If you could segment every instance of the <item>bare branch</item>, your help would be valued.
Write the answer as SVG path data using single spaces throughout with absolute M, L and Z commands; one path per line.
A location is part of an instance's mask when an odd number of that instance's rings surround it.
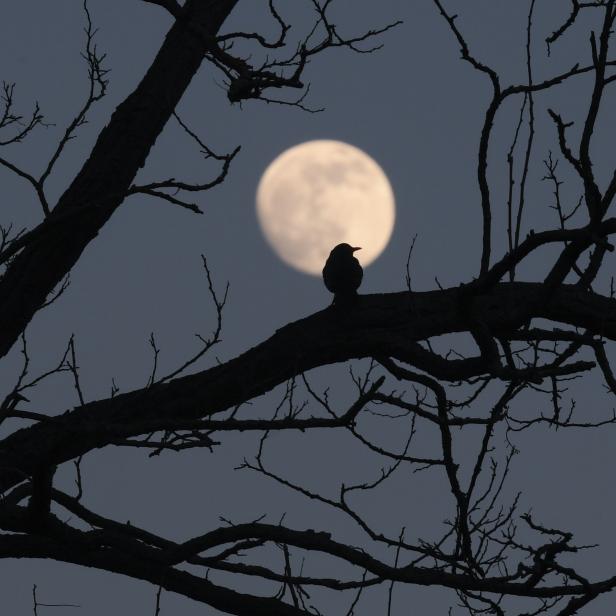
M 179 191 L 194 192 L 201 192 L 206 191 L 222 183 L 227 176 L 231 163 L 240 150 L 240 146 L 236 147 L 230 154 L 222 155 L 215 154 L 180 118 L 174 111 L 174 116 L 182 128 L 198 145 L 201 149 L 201 153 L 204 159 L 213 158 L 223 163 L 220 173 L 216 178 L 206 183 L 194 184 L 178 181 L 173 178 L 163 181 L 142 185 L 132 185 L 127 194 L 129 195 L 141 193 L 157 197 L 200 214 L 204 212 L 196 204 L 187 202 L 160 189 L 169 189 L 174 190 L 176 195 Z
M 83 0 L 83 8 L 86 19 L 86 26 L 84 30 L 86 35 L 86 44 L 82 57 L 86 62 L 88 69 L 89 90 L 85 103 L 68 126 L 46 167 L 38 180 L 38 184 L 41 190 L 68 142 L 74 138 L 74 132 L 80 127 L 87 123 L 87 115 L 93 105 L 106 95 L 108 81 L 105 76 L 110 72 L 102 66 L 106 56 L 99 53 L 94 41 L 97 31 L 93 25 L 90 12 L 86 0 Z

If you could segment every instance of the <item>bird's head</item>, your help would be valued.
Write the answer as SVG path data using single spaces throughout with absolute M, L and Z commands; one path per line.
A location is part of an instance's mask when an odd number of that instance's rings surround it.
M 354 247 L 346 243 L 341 243 L 334 247 L 329 256 L 352 256 L 354 252 L 361 249 L 361 247 Z

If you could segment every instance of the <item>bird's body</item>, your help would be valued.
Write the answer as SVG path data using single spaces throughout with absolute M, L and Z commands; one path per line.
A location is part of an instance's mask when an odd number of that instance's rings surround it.
M 344 303 L 355 298 L 363 277 L 363 270 L 359 262 L 352 254 L 359 248 L 343 243 L 338 245 L 331 251 L 323 269 L 323 280 L 328 290 L 334 294 L 334 303 Z

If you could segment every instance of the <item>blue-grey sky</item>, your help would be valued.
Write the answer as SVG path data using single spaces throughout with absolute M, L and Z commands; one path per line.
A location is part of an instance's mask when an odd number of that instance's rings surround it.
M 280 326 L 323 308 L 332 300 L 320 279 L 302 274 L 283 264 L 265 242 L 256 219 L 254 200 L 258 180 L 269 163 L 286 148 L 311 139 L 338 139 L 365 150 L 388 174 L 397 201 L 397 220 L 391 242 L 380 258 L 365 271 L 362 293 L 403 290 L 406 255 L 414 235 L 413 284 L 416 291 L 455 285 L 477 276 L 480 256 L 480 204 L 475 172 L 479 132 L 490 93 L 489 81 L 460 60 L 459 46 L 430 0 L 338 0 L 334 14 L 342 32 L 353 34 L 400 19 L 405 23 L 381 37 L 384 49 L 366 56 L 335 48 L 314 59 L 305 74 L 312 87 L 306 103 L 326 110 L 317 114 L 251 101 L 231 107 L 222 86 L 223 75 L 204 63 L 178 108 L 181 117 L 218 153 L 242 146 L 225 183 L 197 198 L 205 214 L 201 217 L 162 201 L 136 195 L 126 200 L 79 260 L 66 295 L 34 318 L 27 331 L 33 375 L 58 361 L 70 335 L 75 333 L 84 392 L 88 401 L 108 396 L 113 378 L 123 392 L 144 386 L 151 367 L 150 333 L 154 331 L 160 350 L 160 373 L 170 372 L 199 346 L 194 333 L 208 334 L 215 324 L 199 255 L 206 254 L 218 289 L 231 282 L 221 342 L 198 369 L 229 359 L 268 337 Z M 101 513 L 138 524 L 177 540 L 214 528 L 220 515 L 239 522 L 267 513 L 271 522 L 287 513 L 286 522 L 295 527 L 334 529 L 340 539 L 359 540 L 348 522 L 248 472 L 233 472 L 233 467 L 256 452 L 255 436 L 227 436 L 215 452 L 193 451 L 150 458 L 138 450 L 108 448 L 84 459 L 85 503 Z M 38 100 L 50 126 L 1 154 L 34 172 L 40 170 L 87 93 L 87 74 L 82 58 L 84 15 L 78 0 L 23 0 L 2 6 L 0 25 L 0 79 L 16 83 L 15 99 L 25 113 Z M 612 553 L 616 545 L 612 524 L 616 507 L 611 478 L 615 457 L 611 425 L 602 431 L 570 432 L 541 429 L 518 436 L 519 450 L 507 489 L 510 496 L 522 489 L 521 512 L 531 508 L 549 526 L 560 525 L 577 533 L 579 543 L 603 546 L 579 558 L 593 575 L 616 574 Z M 66 188 L 114 109 L 139 82 L 172 22 L 163 10 L 144 2 L 89 2 L 110 79 L 109 92 L 68 147 L 49 183 L 50 203 Z M 154 613 L 154 587 L 114 575 L 51 562 L 0 561 L 0 594 L 4 611 L 12 616 L 32 613 L 31 584 L 45 603 L 80 603 L 81 609 L 41 608 L 40 614 Z M 343 482 L 376 477 L 385 463 L 336 434 L 277 435 L 271 446 L 272 466 L 326 493 Z M 445 1 L 477 56 L 501 72 L 504 84 L 525 82 L 525 31 L 528 2 L 497 0 Z M 368 500 L 361 506 L 368 518 L 395 536 L 404 525 L 410 535 L 434 537 L 453 507 L 443 474 L 434 471 L 396 478 L 385 498 Z M 525 232 L 556 225 L 542 159 L 558 147 L 545 109 L 552 104 L 566 117 L 580 120 L 591 82 L 582 77 L 536 100 L 537 135 L 530 174 Z M 537 81 L 589 59 L 587 15 L 547 59 L 543 39 L 566 17 L 569 2 L 546 0 L 537 3 L 534 49 Z M 215 176 L 218 168 L 202 160 L 195 145 L 172 123 L 160 137 L 139 177 L 143 182 L 171 177 L 198 180 Z M 514 100 L 498 116 L 490 151 L 490 179 L 494 197 L 494 257 L 505 252 L 506 153 L 512 138 L 520 100 Z M 23 181 L 0 169 L 2 192 L 1 221 L 28 228 L 42 219 L 36 196 Z M 399 613 L 438 615 L 457 601 L 453 592 L 410 588 L 394 596 Z M 54 414 L 77 405 L 70 378 L 61 375 L 44 383 L 29 396 L 33 410 Z M 264 0 L 242 0 L 222 30 L 275 31 Z M 570 386 L 581 408 L 596 417 L 612 407 L 598 379 L 586 378 Z M 613 164 L 614 121 L 602 116 L 593 152 L 599 177 Z M 317 384 L 331 383 L 333 399 L 343 406 L 351 394 L 346 368 L 334 367 L 313 376 Z M 309 1 L 278 2 L 298 37 L 313 23 Z M 164 592 L 161 614 L 215 614 L 214 610 Z M 0 367 L 0 396 L 11 388 L 21 364 L 18 347 Z M 520 272 L 528 280 L 539 279 L 552 252 L 546 251 Z M 384 613 L 383 591 L 369 591 L 360 614 Z M 581 190 L 562 163 L 565 199 L 574 204 Z M 599 600 L 583 614 L 605 614 L 616 605 L 614 595 Z M 254 403 L 249 412 L 269 413 L 281 391 Z M 68 465 L 60 480 L 70 490 L 73 474 Z M 528 414 L 546 401 L 528 397 Z M 428 433 L 419 451 L 435 443 Z M 596 288 L 607 290 L 609 276 Z

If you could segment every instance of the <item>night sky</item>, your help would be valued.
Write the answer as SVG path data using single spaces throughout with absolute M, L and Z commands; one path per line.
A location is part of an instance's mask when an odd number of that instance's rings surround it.
M 405 264 L 411 241 L 417 236 L 412 263 L 412 288 L 421 291 L 468 282 L 478 275 L 481 245 L 480 204 L 475 170 L 479 135 L 490 93 L 489 80 L 460 60 L 459 47 L 433 2 L 338 0 L 333 15 L 343 33 L 354 34 L 401 19 L 405 23 L 379 37 L 385 47 L 369 56 L 335 48 L 313 59 L 304 77 L 312 85 L 305 104 L 326 109 L 313 115 L 291 107 L 249 101 L 231 106 L 223 86 L 224 75 L 205 62 L 178 108 L 179 115 L 215 152 L 226 153 L 241 145 L 225 183 L 197 197 L 203 216 L 146 196 L 130 196 L 89 246 L 71 274 L 70 288 L 57 302 L 37 315 L 26 331 L 34 376 L 56 363 L 74 333 L 86 400 L 108 397 L 113 379 L 122 392 L 146 386 L 153 361 L 148 339 L 153 331 L 160 350 L 159 374 L 171 371 L 199 347 L 195 334 L 209 335 L 215 324 L 200 255 L 206 255 L 217 289 L 231 283 L 221 342 L 194 370 L 201 370 L 256 345 L 285 324 L 323 309 L 332 301 L 320 278 L 302 274 L 282 263 L 264 240 L 255 215 L 255 189 L 266 166 L 286 148 L 311 139 L 339 139 L 362 149 L 377 161 L 389 178 L 395 194 L 398 219 L 389 245 L 379 259 L 365 270 L 361 294 L 404 290 Z M 258 435 L 226 435 L 214 452 L 196 450 L 150 458 L 140 450 L 112 448 L 94 452 L 84 459 L 84 504 L 101 513 L 145 527 L 177 540 L 217 527 L 220 515 L 240 523 L 267 513 L 273 524 L 286 512 L 285 523 L 295 527 L 330 530 L 351 543 L 359 536 L 347 521 L 248 471 L 232 470 L 257 451 Z M 516 436 L 517 455 L 506 490 L 509 499 L 522 490 L 520 513 L 531 509 L 549 525 L 571 529 L 580 544 L 601 543 L 601 548 L 576 556 L 590 574 L 603 578 L 614 574 L 614 426 L 594 431 L 556 431 L 542 428 Z M 37 99 L 50 127 L 37 129 L 28 140 L 1 153 L 34 173 L 41 169 L 87 93 L 87 73 L 82 57 L 84 14 L 77 0 L 23 0 L 3 5 L 0 20 L 0 79 L 15 83 L 17 109 L 26 114 Z M 110 78 L 109 90 L 65 152 L 48 184 L 52 204 L 72 179 L 116 106 L 132 91 L 151 62 L 172 22 L 164 10 L 145 2 L 88 2 Z M 32 613 L 31 585 L 36 584 L 41 602 L 80 604 L 82 608 L 41 608 L 40 613 L 106 615 L 111 612 L 153 614 L 156 587 L 126 578 L 55 562 L 0 561 L 0 593 L 3 611 L 14 616 Z M 341 482 L 375 478 L 385 462 L 335 433 L 315 432 L 273 437 L 267 457 L 273 467 L 321 492 L 335 491 Z M 499 0 L 447 1 L 475 54 L 500 72 L 504 84 L 525 82 L 525 43 L 528 3 Z M 439 470 L 397 477 L 383 499 L 368 499 L 361 505 L 368 518 L 396 536 L 403 525 L 411 536 L 437 536 L 441 521 L 452 514 L 451 495 Z M 537 132 L 529 176 L 524 232 L 557 226 L 543 160 L 559 148 L 546 109 L 553 105 L 564 117 L 580 120 L 590 91 L 590 79 L 578 78 L 536 99 Z M 569 2 L 547 0 L 537 4 L 534 26 L 535 79 L 539 80 L 589 60 L 588 31 L 593 15 L 584 16 L 567 38 L 546 55 L 544 40 L 566 17 Z M 195 145 L 172 121 L 161 135 L 137 181 L 141 183 L 173 177 L 196 181 L 216 177 L 218 166 L 202 160 Z M 499 113 L 490 147 L 489 170 L 494 209 L 494 260 L 505 252 L 506 157 L 516 125 L 520 99 L 513 99 Z M 0 168 L 2 192 L 1 221 L 19 228 L 38 224 L 42 214 L 34 193 L 23 181 Z M 29 393 L 31 409 L 55 415 L 78 404 L 69 375 L 58 375 Z M 456 594 L 438 589 L 396 588 L 399 614 L 446 614 Z M 571 383 L 568 394 L 591 417 L 611 416 L 612 404 L 596 375 Z M 222 31 L 276 32 L 263 0 L 240 1 Z M 355 396 L 346 365 L 319 370 L 309 378 L 320 389 L 330 385 L 332 398 L 342 408 Z M 614 122 L 604 116 L 593 147 L 597 175 L 605 182 L 613 157 Z M 293 25 L 292 36 L 302 37 L 314 20 L 309 1 L 279 1 L 281 14 Z M 161 614 L 215 614 L 213 609 L 163 592 Z M 0 397 L 11 389 L 22 363 L 18 344 L 0 366 Z M 540 280 L 553 252 L 547 248 L 518 272 L 521 279 Z M 248 406 L 246 414 L 270 414 L 284 392 L 280 389 Z M 358 614 L 384 613 L 384 591 L 370 590 Z M 568 204 L 576 203 L 581 189 L 562 161 L 563 193 Z M 613 593 L 585 608 L 584 615 L 604 614 L 616 605 Z M 60 486 L 74 491 L 71 464 L 60 473 Z M 419 451 L 428 452 L 435 436 L 419 434 Z M 532 413 L 544 402 L 529 396 L 522 401 Z M 600 293 L 609 290 L 609 274 L 595 285 Z M 258 587 L 249 579 L 243 589 L 256 592 Z M 292 99 L 295 91 L 275 95 Z M 336 572 L 328 562 L 322 572 Z

